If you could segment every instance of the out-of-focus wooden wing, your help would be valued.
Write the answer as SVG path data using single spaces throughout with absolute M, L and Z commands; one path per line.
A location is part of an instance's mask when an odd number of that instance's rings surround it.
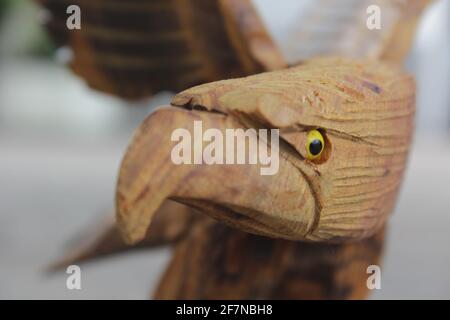
M 195 209 L 167 200 L 160 208 L 155 218 L 155 224 L 150 229 L 145 239 L 135 246 L 130 246 L 125 243 L 115 223 L 114 215 L 112 214 L 101 221 L 95 224 L 85 232 L 81 232 L 73 241 L 71 245 L 62 256 L 58 260 L 48 267 L 49 271 L 54 271 L 63 269 L 70 265 L 83 263 L 138 249 L 147 249 L 167 245 L 171 245 L 184 238 L 191 225 L 197 220 Z
M 369 291 L 367 284 L 368 275 L 366 271 L 369 265 L 380 265 L 384 242 L 384 227 L 373 236 L 360 241 L 341 244 L 299 242 L 268 238 L 245 233 L 218 223 L 211 219 L 199 219 L 185 239 L 177 243 L 172 258 L 152 297 L 159 300 L 180 299 L 226 299 L 340 299 L 365 299 Z
M 273 41 L 252 2 L 256 2 L 260 10 L 269 5 L 255 0 L 38 0 L 50 11 L 51 17 L 47 24 L 48 28 L 58 44 L 70 46 L 74 53 L 71 68 L 93 88 L 129 99 L 141 99 L 163 90 L 180 91 L 197 84 L 279 69 L 313 57 L 329 55 L 350 58 L 373 58 L 400 62 L 405 57 L 412 42 L 415 29 L 419 16 L 430 0 L 299 0 L 298 17 L 287 22 L 288 30 Z M 67 8 L 71 4 L 79 5 L 82 12 L 82 29 L 69 31 L 66 26 Z M 378 5 L 381 15 L 381 29 L 369 30 L 366 23 L 369 14 L 365 11 L 372 5 Z M 273 19 L 269 11 L 265 19 Z
M 272 42 L 250 1 L 244 0 L 115 0 L 38 0 L 50 13 L 50 18 L 46 25 L 57 44 L 70 46 L 73 51 L 73 59 L 70 64 L 73 71 L 86 80 L 90 87 L 128 99 L 139 99 L 164 90 L 179 91 L 197 84 L 282 68 L 286 66 L 276 47 Z M 81 30 L 68 30 L 66 26 L 67 7 L 74 4 L 81 8 Z
M 334 56 L 363 59 L 368 58 L 392 61 L 400 63 L 406 56 L 413 41 L 415 29 L 422 12 L 432 0 L 303 0 L 297 16 L 289 25 L 288 31 L 277 39 L 282 52 L 290 64 L 294 64 L 304 60 L 321 56 Z M 366 22 L 371 20 L 374 12 L 373 8 L 379 8 L 380 18 L 380 29 L 369 29 Z

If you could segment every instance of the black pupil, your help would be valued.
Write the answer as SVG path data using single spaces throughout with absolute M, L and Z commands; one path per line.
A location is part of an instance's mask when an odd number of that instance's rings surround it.
M 310 153 L 315 156 L 319 154 L 322 150 L 322 142 L 320 140 L 316 139 L 312 141 L 309 146 Z

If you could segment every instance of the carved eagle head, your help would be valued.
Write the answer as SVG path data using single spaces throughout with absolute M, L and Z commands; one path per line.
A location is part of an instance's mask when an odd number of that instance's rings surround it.
M 233 226 L 252 233 L 293 240 L 334 241 L 345 241 L 367 237 L 383 225 L 394 204 L 404 170 L 412 134 L 415 102 L 415 86 L 413 78 L 395 66 L 379 62 L 332 59 L 317 59 L 289 69 L 265 73 L 238 79 L 225 80 L 198 86 L 180 93 L 173 98 L 171 107 L 164 107 L 151 114 L 137 130 L 123 160 L 118 179 L 116 203 L 119 226 L 128 242 L 136 242 L 144 236 L 154 213 L 165 199 L 172 199 L 194 207 Z M 270 152 L 279 152 L 279 165 L 277 173 L 272 175 L 261 175 L 262 164 L 173 164 L 171 153 L 175 144 L 172 138 L 173 131 L 182 128 L 194 134 L 194 121 L 201 121 L 204 130 L 215 129 L 225 134 L 226 129 L 254 129 L 258 143 L 269 144 L 270 139 L 259 136 L 257 129 L 278 129 L 279 148 Z M 242 135 L 236 139 L 247 139 Z M 199 141 L 202 147 L 206 141 Z

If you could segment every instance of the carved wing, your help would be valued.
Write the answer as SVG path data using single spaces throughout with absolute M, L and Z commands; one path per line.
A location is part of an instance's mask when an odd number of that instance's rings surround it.
M 260 16 L 250 0 L 147 0 L 143 1 L 97 0 L 37 0 L 45 6 L 51 14 L 47 26 L 57 44 L 72 47 L 73 59 L 70 64 L 71 69 L 85 80 L 93 88 L 128 99 L 140 99 L 164 90 L 179 91 L 198 84 L 279 69 L 312 57 L 331 55 L 345 57 L 385 59 L 399 62 L 404 58 L 412 41 L 418 17 L 430 0 L 317 0 L 301 0 L 297 18 L 288 21 L 287 32 L 273 39 L 266 30 L 266 24 Z M 66 26 L 66 7 L 71 4 L 79 5 L 82 11 L 82 30 L 68 30 Z M 381 29 L 369 30 L 366 25 L 367 7 L 376 4 L 381 10 Z M 258 5 L 259 9 L 264 9 L 263 3 Z
M 431 0 L 325 0 L 311 1 L 305 0 L 302 4 L 297 16 L 289 24 L 287 32 L 281 36 L 277 42 L 289 63 L 294 64 L 300 61 L 321 56 L 335 56 L 360 59 L 367 58 L 392 61 L 400 63 L 406 56 L 412 43 L 417 23 L 421 14 Z
M 226 78 L 237 77 L 285 67 L 285 63 L 265 29 L 250 1 L 224 0 L 217 1 L 181 0 L 130 1 L 116 0 L 38 0 L 51 12 L 47 27 L 58 45 L 69 45 L 73 51 L 73 59 L 70 64 L 71 69 L 85 80 L 93 88 L 128 99 L 139 99 L 164 90 L 179 91 L 194 85 Z M 80 30 L 68 30 L 66 26 L 67 7 L 72 4 L 80 5 L 82 26 Z

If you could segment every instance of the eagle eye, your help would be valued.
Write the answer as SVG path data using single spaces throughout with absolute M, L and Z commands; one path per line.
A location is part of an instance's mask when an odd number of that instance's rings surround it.
M 311 130 L 307 133 L 306 144 L 306 151 L 307 159 L 310 160 L 314 160 L 319 158 L 323 151 L 325 146 L 325 141 L 323 135 L 317 130 Z

